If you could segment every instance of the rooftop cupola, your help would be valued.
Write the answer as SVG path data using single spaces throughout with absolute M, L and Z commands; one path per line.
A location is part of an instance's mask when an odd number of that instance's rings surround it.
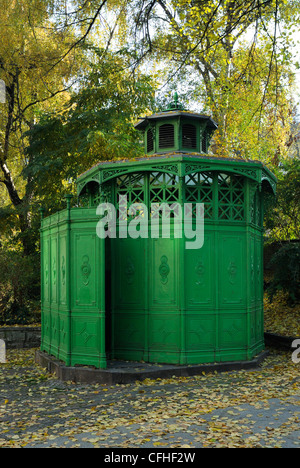
M 161 154 L 174 152 L 179 153 L 207 153 L 212 135 L 217 128 L 217 124 L 209 116 L 192 112 L 184 109 L 183 105 L 179 102 L 177 93 L 174 93 L 174 99 L 164 111 L 142 118 L 135 126 L 136 129 L 144 133 L 145 154 Z

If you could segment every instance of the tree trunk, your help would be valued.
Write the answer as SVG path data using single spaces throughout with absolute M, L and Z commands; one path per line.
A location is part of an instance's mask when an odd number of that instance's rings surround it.
M 31 255 L 34 251 L 34 245 L 31 238 L 31 222 L 28 203 L 31 197 L 31 192 L 28 184 L 26 188 L 26 196 L 22 199 L 20 198 L 17 190 L 14 183 L 10 172 L 6 164 L 1 162 L 0 166 L 4 176 L 4 179 L 1 180 L 5 185 L 10 199 L 17 212 L 17 214 L 19 221 L 19 226 L 21 233 L 21 240 L 23 247 L 24 251 L 24 255 Z
M 2 177 L 0 180 L 5 186 L 12 204 L 15 207 L 19 221 L 19 226 L 21 233 L 21 240 L 25 255 L 29 255 L 34 252 L 34 247 L 30 233 L 31 226 L 30 217 L 28 206 L 28 202 L 31 196 L 30 183 L 27 183 L 25 197 L 21 199 L 15 184 L 11 173 L 7 165 L 7 163 L 9 156 L 10 143 L 11 135 L 13 130 L 14 116 L 16 101 L 17 86 L 19 77 L 19 72 L 18 69 L 12 77 L 11 84 L 6 87 L 8 98 L 7 119 L 6 123 L 4 144 L 0 148 L 0 168 L 2 172 Z

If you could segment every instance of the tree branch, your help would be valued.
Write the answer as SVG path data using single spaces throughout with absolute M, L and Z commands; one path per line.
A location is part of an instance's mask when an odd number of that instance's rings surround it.
M 6 86 L 7 93 L 9 97 L 8 112 L 7 120 L 5 130 L 5 136 L 3 149 L 2 154 L 2 161 L 4 162 L 6 161 L 8 157 L 10 136 L 12 128 L 13 122 L 13 118 L 15 103 L 15 97 L 16 99 L 15 92 L 16 89 L 19 73 L 18 69 L 12 78 L 12 82 L 10 86 Z
M 276 48 L 277 32 L 278 24 L 279 4 L 279 0 L 276 0 L 275 15 L 275 19 L 274 32 L 272 42 L 273 43 L 271 56 L 270 61 L 268 74 L 266 83 L 263 96 L 262 102 L 260 106 L 259 126 L 258 129 L 258 140 L 260 137 L 261 120 L 264 103 L 266 98 L 272 71 L 272 66 L 274 58 L 275 56 L 276 66 L 276 107 L 277 105 L 277 91 L 278 87 L 277 76 L 277 69 Z
M 88 27 L 84 35 L 72 45 L 69 49 L 48 71 L 48 73 L 51 71 L 69 55 L 72 50 L 76 48 L 80 44 L 85 41 L 92 29 L 103 7 L 104 7 L 108 0 L 103 0 L 101 4 L 97 10 Z
M 74 84 L 73 82 L 72 84 L 67 87 L 62 89 L 55 92 L 54 93 L 49 91 L 50 95 L 50 96 L 47 97 L 42 99 L 37 99 L 34 101 L 33 101 L 27 105 L 22 109 L 20 109 L 20 111 L 18 115 L 14 118 L 14 122 L 19 120 L 20 118 L 20 116 L 24 116 L 25 112 L 30 108 L 38 104 L 48 101 L 48 100 L 53 98 L 59 94 L 61 94 L 68 91 Z

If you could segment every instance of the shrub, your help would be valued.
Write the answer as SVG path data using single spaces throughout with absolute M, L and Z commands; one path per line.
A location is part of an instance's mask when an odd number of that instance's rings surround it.
M 292 243 L 288 243 L 280 248 L 272 257 L 269 266 L 273 271 L 273 277 L 267 290 L 268 295 L 271 301 L 278 291 L 282 291 L 287 293 L 287 300 L 290 305 L 294 305 L 300 301 L 300 244 Z
M 14 325 L 15 324 L 27 324 L 36 321 L 39 314 L 40 304 L 40 298 L 39 259 L 37 254 L 25 257 L 20 253 L 16 251 L 12 251 L 1 249 L 0 254 L 0 324 Z

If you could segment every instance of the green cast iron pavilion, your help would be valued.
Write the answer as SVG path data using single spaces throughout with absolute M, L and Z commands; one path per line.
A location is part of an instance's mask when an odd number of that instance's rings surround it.
M 194 364 L 250 360 L 264 349 L 263 281 L 263 216 L 265 198 L 276 190 L 276 178 L 261 162 L 213 157 L 208 154 L 209 143 L 217 125 L 210 117 L 183 110 L 176 98 L 168 110 L 140 119 L 135 128 L 144 135 L 145 157 L 129 160 L 100 162 L 77 179 L 79 206 L 72 209 L 69 196 L 66 209 L 42 220 L 41 233 L 42 293 L 42 337 L 41 350 L 61 360 L 68 366 L 81 365 L 105 368 L 109 359 L 178 364 Z M 95 231 L 99 218 L 96 212 L 100 202 L 112 203 L 117 208 L 122 196 L 126 196 L 128 206 L 141 204 L 149 208 L 148 214 L 140 212 L 139 216 L 150 216 L 152 204 L 204 204 L 204 245 L 199 250 L 185 249 L 185 237 L 178 238 L 172 230 L 170 238 L 158 237 L 119 238 L 119 218 L 116 238 L 100 239 Z

